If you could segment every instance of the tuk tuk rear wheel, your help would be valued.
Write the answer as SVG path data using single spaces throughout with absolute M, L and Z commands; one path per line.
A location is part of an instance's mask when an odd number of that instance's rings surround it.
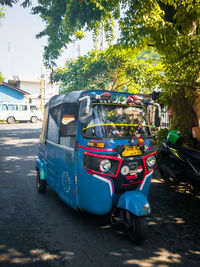
M 146 235 L 145 217 L 141 216 L 137 216 L 133 214 L 128 211 L 126 211 L 126 221 L 127 219 L 126 232 L 127 236 L 133 243 L 138 244 L 138 245 L 143 243 L 145 239 Z
M 37 172 L 37 191 L 40 193 L 44 193 L 46 191 L 46 187 L 47 185 L 46 181 L 41 179 L 40 176 L 39 172 Z

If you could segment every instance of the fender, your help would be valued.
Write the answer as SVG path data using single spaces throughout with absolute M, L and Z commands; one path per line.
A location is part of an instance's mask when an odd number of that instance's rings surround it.
M 38 169 L 40 174 L 40 178 L 41 180 L 45 180 L 44 163 L 43 165 L 43 162 L 39 159 L 37 159 L 36 162 L 36 169 Z
M 133 214 L 137 216 L 142 216 L 146 215 L 150 213 L 150 207 L 148 202 L 146 198 L 142 193 L 142 192 L 137 190 L 135 191 L 128 191 L 121 195 L 117 204 L 117 207 L 120 208 L 130 211 Z

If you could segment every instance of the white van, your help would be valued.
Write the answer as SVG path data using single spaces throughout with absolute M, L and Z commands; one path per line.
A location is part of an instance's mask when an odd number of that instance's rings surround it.
M 0 103 L 0 120 L 5 120 L 10 124 L 15 123 L 15 121 L 30 121 L 33 123 L 37 122 L 37 121 L 42 119 L 43 116 L 41 111 L 36 105 L 32 104 L 28 104 L 20 102 L 19 103 L 15 102 L 16 103 L 10 102 L 4 102 Z

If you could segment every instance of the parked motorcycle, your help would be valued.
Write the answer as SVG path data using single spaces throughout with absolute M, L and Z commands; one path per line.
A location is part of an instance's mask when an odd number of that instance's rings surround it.
M 158 158 L 158 162 L 157 162 L 161 177 L 165 180 L 164 181 L 170 185 L 184 184 L 186 192 L 188 190 L 196 195 L 200 193 L 200 151 L 194 149 L 185 145 L 182 134 L 179 131 L 173 130 L 169 132 L 166 140 L 162 142 L 163 148 L 160 152 Z

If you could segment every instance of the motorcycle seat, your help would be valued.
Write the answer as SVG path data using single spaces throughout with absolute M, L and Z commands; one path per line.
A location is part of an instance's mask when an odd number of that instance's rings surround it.
M 183 146 L 179 148 L 179 151 L 189 157 L 190 157 L 200 160 L 200 151 L 196 150 L 185 145 L 183 145 Z

